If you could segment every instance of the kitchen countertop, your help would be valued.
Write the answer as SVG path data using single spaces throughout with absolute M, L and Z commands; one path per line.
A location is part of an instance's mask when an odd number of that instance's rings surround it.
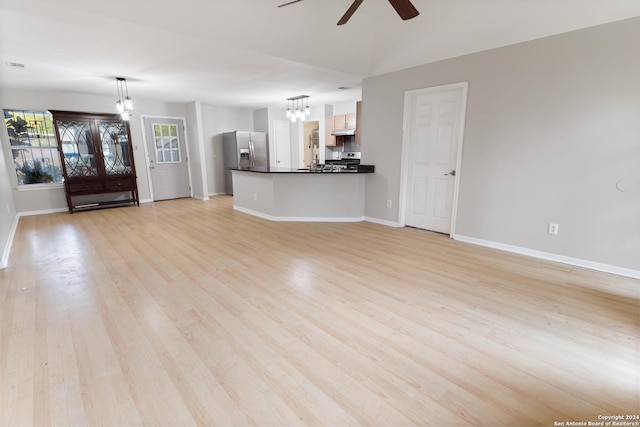
M 295 174 L 311 174 L 315 175 L 320 174 L 353 174 L 374 173 L 374 166 L 370 165 L 360 165 L 361 169 L 357 170 L 350 169 L 335 169 L 331 171 L 328 170 L 324 171 L 316 171 L 312 172 L 308 169 L 300 168 L 302 169 L 289 168 L 267 167 L 232 168 L 232 170 L 259 173 Z

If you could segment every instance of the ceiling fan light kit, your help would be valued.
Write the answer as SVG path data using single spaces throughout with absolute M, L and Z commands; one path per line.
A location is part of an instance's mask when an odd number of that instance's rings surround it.
M 389 0 L 389 2 L 393 7 L 402 20 L 408 20 L 416 17 L 419 15 L 419 11 L 413 5 L 410 0 Z M 338 22 L 337 25 L 342 25 L 346 24 L 362 3 L 365 0 L 354 0 L 354 1 L 342 17 Z M 294 0 L 278 5 L 279 8 L 303 1 L 304 0 Z

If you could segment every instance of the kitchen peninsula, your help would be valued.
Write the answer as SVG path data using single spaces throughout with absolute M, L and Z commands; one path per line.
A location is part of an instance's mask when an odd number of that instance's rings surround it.
M 341 222 L 356 222 L 364 220 L 364 198 L 366 173 L 373 173 L 373 167 L 365 167 L 354 170 L 338 170 L 322 172 L 312 172 L 308 170 L 273 168 L 236 168 L 232 170 L 234 205 L 233 209 L 274 221 Z

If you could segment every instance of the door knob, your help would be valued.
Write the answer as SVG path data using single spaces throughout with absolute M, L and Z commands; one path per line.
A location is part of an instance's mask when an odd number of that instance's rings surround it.
M 149 169 L 154 169 L 154 166 L 149 166 Z
M 445 176 L 447 175 L 456 176 L 456 171 L 454 170 L 449 173 L 444 174 Z

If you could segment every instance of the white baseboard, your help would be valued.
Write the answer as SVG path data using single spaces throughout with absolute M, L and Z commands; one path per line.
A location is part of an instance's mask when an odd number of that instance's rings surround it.
M 68 212 L 68 208 L 56 208 L 54 209 L 49 209 L 34 211 L 18 212 L 18 216 L 20 217 L 29 216 L 41 215 L 55 213 Z
M 242 207 L 234 206 L 233 209 L 247 214 L 255 216 L 272 221 L 291 222 L 360 222 L 364 221 L 365 217 L 280 217 L 269 215 L 249 209 L 244 208 Z
M 210 193 L 209 196 L 211 197 L 227 195 L 227 193 L 225 192 L 220 192 L 218 193 Z
M 208 196 L 204 197 L 206 196 L 193 195 L 192 197 L 197 199 L 199 200 L 206 201 L 210 200 Z
M 2 258 L 0 260 L 0 270 L 8 267 L 9 256 L 12 246 L 17 229 L 18 224 L 20 216 L 19 215 L 15 215 L 13 223 L 9 233 L 9 235 L 2 254 Z
M 365 217 L 365 221 L 374 223 L 378 224 L 392 227 L 399 228 L 401 227 L 399 223 L 397 222 L 389 221 L 371 217 Z
M 140 202 L 139 203 L 143 204 L 144 203 L 151 203 L 155 201 L 152 199 L 142 199 L 138 201 Z
M 455 240 L 505 251 L 557 262 L 622 276 L 640 279 L 640 271 L 581 259 L 545 252 L 527 248 L 510 245 L 456 234 L 451 236 Z

